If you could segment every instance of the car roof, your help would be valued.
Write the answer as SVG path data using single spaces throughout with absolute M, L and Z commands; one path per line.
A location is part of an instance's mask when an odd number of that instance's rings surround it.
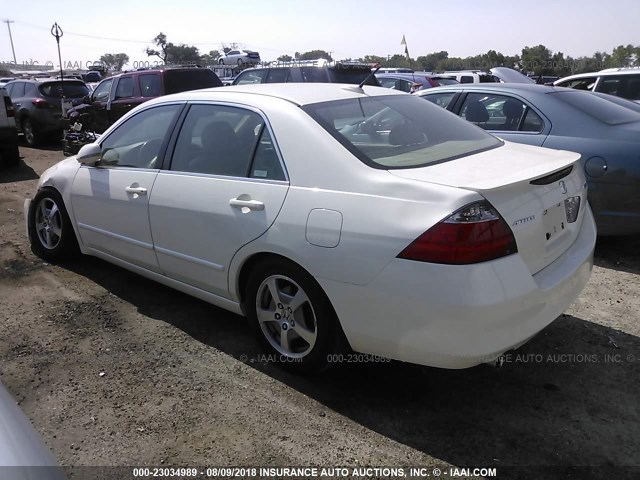
M 640 75 L 640 68 L 633 68 L 629 69 L 608 69 L 595 72 L 589 72 L 571 75 L 560 78 L 558 81 L 563 81 L 593 77 L 606 76 L 633 75 L 633 74 Z
M 233 96 L 258 95 L 268 97 L 279 98 L 298 105 L 303 105 L 343 99 L 358 98 L 369 96 L 408 95 L 404 93 L 385 88 L 365 85 L 362 89 L 353 84 L 323 83 L 270 83 L 265 84 L 253 84 L 226 86 L 183 92 L 159 98 L 146 103 L 154 104 L 174 100 L 188 101 L 209 100 L 224 100 L 227 96 L 229 100 Z
M 487 83 L 474 83 L 460 84 L 441 86 L 421 92 L 421 94 L 434 93 L 445 90 L 484 90 L 489 89 L 516 92 L 520 91 L 523 92 L 550 93 L 564 91 L 574 91 L 573 89 L 562 87 L 556 87 L 548 85 L 543 85 L 531 83 L 495 83 L 489 82 Z

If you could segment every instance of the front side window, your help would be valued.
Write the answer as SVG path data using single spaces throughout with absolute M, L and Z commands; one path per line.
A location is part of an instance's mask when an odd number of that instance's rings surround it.
M 621 97 L 632 100 L 640 100 L 640 75 L 621 75 L 619 76 L 607 76 L 603 77 L 598 88 L 599 92 Z
M 268 69 L 262 69 L 258 70 L 246 71 L 240 74 L 234 82 L 234 84 L 238 85 L 251 84 L 256 84 L 263 83 L 265 79 Z
M 219 175 L 235 177 L 248 177 L 278 179 L 282 176 L 277 155 L 271 137 L 266 129 L 263 117 L 253 111 L 242 108 L 218 105 L 192 105 L 188 113 L 178 137 L 172 157 L 171 170 L 211 175 Z
M 115 94 L 115 99 L 134 97 L 134 88 L 133 77 L 122 77 L 118 83 Z
M 419 98 L 408 95 L 383 96 L 347 99 L 308 105 L 302 108 L 348 150 L 365 163 L 375 168 L 393 169 L 422 167 L 498 147 L 503 144 L 500 140 L 436 106 Z
M 101 144 L 101 166 L 147 168 L 159 168 L 161 146 L 177 114 L 183 106 L 175 104 L 155 107 L 145 110 L 128 119 L 117 127 Z
M 113 79 L 109 79 L 99 84 L 96 88 L 92 96 L 94 101 L 99 101 L 104 102 L 108 100 L 111 88 L 112 82 L 113 84 Z
M 465 83 L 474 83 L 474 79 L 473 76 L 462 76 L 460 80 L 460 83 L 464 84 Z

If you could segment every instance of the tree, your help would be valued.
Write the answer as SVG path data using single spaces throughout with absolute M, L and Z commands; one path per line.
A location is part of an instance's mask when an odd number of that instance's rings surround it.
M 329 52 L 322 50 L 313 50 L 301 54 L 296 58 L 300 60 L 313 60 L 320 59 L 333 60 L 333 59 Z
M 522 50 L 520 62 L 520 69 L 525 72 L 532 72 L 538 75 L 553 75 L 553 68 L 552 53 L 548 48 L 543 45 L 537 45 L 539 46 L 531 47 L 525 46 Z
M 100 60 L 107 70 L 113 70 L 118 71 L 122 69 L 123 65 L 129 62 L 129 57 L 126 53 L 122 53 L 112 54 L 108 53 L 101 56 Z
M 386 62 L 386 58 L 381 56 L 371 55 L 365 55 L 358 60 L 365 63 L 385 65 L 383 64 Z
M 278 57 L 277 58 L 278 61 L 283 62 L 288 62 L 293 61 L 293 57 L 285 54 Z
M 635 64 L 636 60 L 637 60 L 634 46 L 630 44 L 626 46 L 620 45 L 613 49 L 610 59 L 611 67 L 614 68 L 620 68 L 629 67 Z
M 445 51 L 441 51 L 428 54 L 423 56 L 419 56 L 416 60 L 417 64 L 425 71 L 435 71 L 439 63 L 447 59 L 448 57 L 448 52 Z
M 164 64 L 173 63 L 179 63 L 181 64 L 192 63 L 196 64 L 200 62 L 200 55 L 197 47 L 183 44 L 178 45 L 168 42 L 166 35 L 161 32 L 153 39 L 157 49 L 147 48 L 145 53 L 149 56 L 157 56 Z
M 153 40 L 155 44 L 159 49 L 146 48 L 146 54 L 149 56 L 157 56 L 165 64 L 167 60 L 167 39 L 166 35 L 161 32 Z
M 213 65 L 217 64 L 221 56 L 221 53 L 217 50 L 212 50 L 207 54 L 205 54 L 201 55 L 199 63 L 203 65 Z

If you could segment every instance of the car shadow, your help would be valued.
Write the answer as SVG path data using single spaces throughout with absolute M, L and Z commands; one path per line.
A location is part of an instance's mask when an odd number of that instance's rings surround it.
M 23 161 L 23 157 L 22 155 L 17 166 L 0 166 L 0 184 L 38 179 L 39 175 L 27 164 Z
M 622 236 L 620 237 L 598 237 L 594 257 L 594 264 L 600 267 L 622 271 L 635 274 L 640 274 L 640 236 Z
M 572 467 L 596 466 L 611 474 L 603 476 L 598 469 L 580 469 L 579 478 L 628 478 L 625 472 L 614 468 L 621 465 L 640 465 L 640 411 L 637 404 L 640 391 L 640 338 L 569 315 L 562 315 L 535 338 L 517 351 L 506 354 L 501 369 L 484 365 L 464 370 L 443 370 L 390 361 L 361 361 L 356 357 L 345 357 L 345 362 L 321 374 L 305 377 L 295 375 L 266 360 L 249 332 L 245 319 L 94 258 L 86 257 L 79 261 L 62 266 L 93 281 L 121 299 L 135 306 L 141 314 L 174 326 L 202 343 L 215 348 L 325 405 L 336 412 L 369 429 L 445 462 L 458 466 L 497 468 L 499 478 L 578 478 L 567 475 Z M 554 467 L 540 472 L 539 467 Z

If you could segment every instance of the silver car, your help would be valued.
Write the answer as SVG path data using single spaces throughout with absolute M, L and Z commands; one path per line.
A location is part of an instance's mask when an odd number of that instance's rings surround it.
M 0 470 L 3 480 L 22 480 L 35 479 L 58 480 L 64 479 L 63 471 L 57 464 L 55 459 L 29 421 L 0 381 Z
M 582 155 L 581 164 L 586 173 L 589 190 L 589 201 L 596 219 L 599 235 L 620 235 L 640 233 L 640 141 L 640 105 L 618 97 L 565 88 L 530 84 L 470 84 L 442 87 L 421 91 L 416 94 L 447 109 L 499 137 L 509 141 L 578 152 Z
M 218 63 L 222 65 L 234 65 L 253 64 L 257 64 L 261 61 L 259 53 L 254 51 L 246 50 L 231 50 L 219 59 Z

